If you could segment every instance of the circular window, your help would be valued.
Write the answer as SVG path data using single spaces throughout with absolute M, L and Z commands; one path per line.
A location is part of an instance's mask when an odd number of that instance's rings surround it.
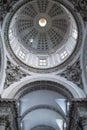
M 40 27 L 45 27 L 47 24 L 47 20 L 44 18 L 40 18 L 39 23 Z

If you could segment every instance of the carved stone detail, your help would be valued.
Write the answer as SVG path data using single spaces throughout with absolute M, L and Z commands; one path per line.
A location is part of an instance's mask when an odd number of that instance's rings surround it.
M 10 125 L 11 122 L 9 120 L 9 116 L 2 115 L 1 117 L 0 115 L 0 125 L 3 125 L 4 126 L 6 130 L 11 130 L 11 125 L 10 127 L 11 123 Z
M 78 4 L 80 8 L 84 11 L 87 11 L 87 0 L 78 0 Z
M 80 59 L 78 59 L 72 66 L 68 66 L 65 71 L 63 71 L 60 75 L 70 81 L 71 81 L 77 85 L 78 87 L 83 88 L 82 77 L 82 72 L 80 66 Z
M 87 0 L 68 0 L 74 4 L 75 10 L 79 12 L 82 16 L 85 22 L 86 20 L 87 22 Z
M 15 100 L 10 100 L 4 99 L 6 100 L 0 99 L 0 130 L 18 130 L 18 114 L 16 102 Z
M 77 100 L 73 100 L 71 104 L 69 116 L 69 125 L 68 130 L 87 130 L 85 129 L 84 128 L 85 124 L 87 127 L 87 113 L 86 115 L 87 111 L 87 100 L 85 99 L 79 99 Z
M 4 18 L 7 13 L 8 12 L 9 12 L 11 8 L 17 1 L 18 0 L 0 0 L 0 21 L 3 21 Z
M 7 64 L 6 75 L 6 79 L 4 88 L 8 87 L 15 82 L 19 81 L 20 79 L 27 76 L 29 74 L 25 74 L 25 73 L 21 71 L 19 66 L 17 66 L 13 65 L 8 59 Z

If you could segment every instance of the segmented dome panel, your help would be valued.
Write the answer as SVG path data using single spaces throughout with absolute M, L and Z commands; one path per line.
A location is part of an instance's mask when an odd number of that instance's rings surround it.
M 37 1 L 33 1 L 25 5 L 19 10 L 18 11 L 18 15 L 17 13 L 16 19 L 17 19 L 15 23 L 16 28 L 16 32 L 18 35 L 17 39 L 21 39 L 21 43 L 26 49 L 31 50 L 34 52 L 39 52 L 41 53 L 50 51 L 54 49 L 54 50 L 63 44 L 64 37 L 66 36 L 68 31 L 69 25 L 68 16 L 65 12 L 62 6 L 61 7 L 59 3 L 52 2 L 54 1 L 49 2 L 49 0 L 35 0 Z M 40 18 L 44 18 L 47 22 L 47 23 L 45 27 L 41 27 L 39 24 L 39 22 Z

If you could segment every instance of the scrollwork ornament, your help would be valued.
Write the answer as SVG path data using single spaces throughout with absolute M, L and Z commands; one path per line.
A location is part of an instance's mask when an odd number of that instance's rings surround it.
M 78 3 L 79 7 L 84 11 L 87 11 L 87 0 L 79 0 Z
M 17 66 L 13 65 L 8 59 L 7 64 L 6 75 L 6 79 L 4 88 L 7 88 L 8 87 L 15 82 L 20 81 L 20 79 L 27 76 L 27 74 L 22 71 L 21 70 L 19 66 Z
M 70 65 L 66 68 L 67 69 L 60 74 L 60 75 L 70 81 L 76 84 L 78 87 L 83 88 L 82 77 L 82 72 L 80 66 L 80 59 L 78 59 L 71 67 Z
M 80 14 L 85 22 L 87 21 L 87 0 L 69 0 L 74 6 L 75 11 L 79 13 L 80 13 Z
M 17 1 L 18 0 L 0 0 L 0 21 L 4 21 L 3 20 L 6 15 L 10 10 L 12 7 Z

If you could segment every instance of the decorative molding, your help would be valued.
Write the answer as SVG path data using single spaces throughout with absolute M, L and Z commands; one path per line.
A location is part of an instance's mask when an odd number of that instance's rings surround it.
M 27 76 L 29 74 L 24 73 L 20 68 L 19 66 L 16 66 L 12 64 L 8 59 L 7 62 L 6 76 L 4 88 L 6 88 L 10 86 L 12 84 L 18 81 L 22 78 Z
M 0 125 L 4 126 L 6 130 L 11 130 L 11 123 L 9 117 L 9 115 L 5 116 L 6 115 L 2 115 L 1 117 L 0 115 Z
M 73 97 L 72 93 L 66 88 L 62 85 L 55 82 L 49 81 L 45 81 L 39 80 L 41 81 L 37 81 L 29 83 L 20 88 L 14 96 L 14 98 L 19 99 L 28 93 L 39 90 L 48 90 L 60 93 L 64 96 L 69 100 L 71 100 Z
M 82 11 L 87 11 L 87 0 L 78 0 L 78 4 L 80 9 L 82 9 Z
M 3 20 L 6 15 L 10 10 L 12 7 L 17 1 L 18 0 L 0 0 L 0 21 L 4 21 Z
M 79 87 L 83 89 L 82 75 L 82 71 L 80 65 L 80 59 L 78 59 L 72 66 L 68 65 L 70 66 L 67 66 L 66 70 L 61 73 L 60 75 L 70 81 L 77 85 Z
M 18 130 L 18 113 L 17 108 L 16 101 L 14 100 L 0 99 L 0 125 L 6 129 L 4 130 Z
M 69 125 L 68 130 L 83 130 L 84 125 L 86 125 L 87 123 L 87 113 L 86 115 L 87 111 L 87 99 L 77 99 L 79 100 L 76 99 L 72 101 L 70 106 L 69 119 Z
M 8 13 L 11 7 L 10 6 L 9 0 L 5 1 L 7 0 L 3 1 L 5 0 L 0 0 L 0 21 L 3 21 L 4 18 L 7 13 L 7 11 Z
M 4 43 L 2 42 L 2 38 L 0 33 L 0 90 L 4 88 L 3 87 L 5 79 L 5 75 L 6 61 L 6 55 Z
M 83 48 L 82 57 L 82 61 L 83 73 L 84 75 L 83 80 L 87 87 L 87 32 L 86 30 L 86 35 Z M 85 79 L 85 80 L 84 81 L 84 79 Z
M 75 10 L 76 11 L 78 11 L 81 15 L 83 18 L 83 20 L 87 22 L 87 0 L 68 0 L 73 3 Z

